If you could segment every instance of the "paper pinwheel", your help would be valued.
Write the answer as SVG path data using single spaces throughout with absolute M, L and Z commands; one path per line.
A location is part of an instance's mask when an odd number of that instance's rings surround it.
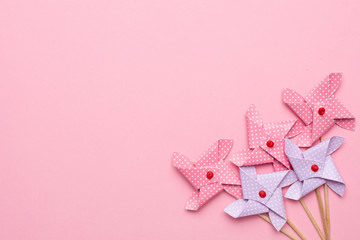
M 234 218 L 236 218 L 259 214 L 268 212 L 273 226 L 279 231 L 287 221 L 281 188 L 293 184 L 297 179 L 296 174 L 291 170 L 262 174 L 257 174 L 254 166 L 250 166 L 248 167 L 240 167 L 240 174 L 243 192 L 243 198 L 233 202 L 226 207 L 224 211 Z
M 344 139 L 340 137 L 332 137 L 303 152 L 299 148 L 295 143 L 288 139 L 285 140 L 285 151 L 299 179 L 299 180 L 292 185 L 285 194 L 285 197 L 291 199 L 298 200 L 307 194 L 325 183 L 335 192 L 341 196 L 343 196 L 345 189 L 345 185 L 330 155 L 342 145 Z
M 272 163 L 276 171 L 287 170 L 291 168 L 289 162 L 284 153 L 284 141 L 285 137 L 293 137 L 300 133 L 303 129 L 303 125 L 298 123 L 300 121 L 294 120 L 284 121 L 264 124 L 255 106 L 251 105 L 246 113 L 247 128 L 249 147 L 251 149 L 245 149 L 232 155 L 229 160 L 238 166 L 248 166 L 268 163 Z
M 306 125 L 305 129 L 298 140 L 298 145 L 301 147 L 309 147 L 325 133 L 335 124 L 343 128 L 351 130 L 355 130 L 355 118 L 334 95 L 335 92 L 338 88 L 342 80 L 342 73 L 331 73 L 316 87 L 304 98 L 301 95 L 294 91 L 289 89 L 284 89 L 283 94 L 283 100 L 295 113 L 302 121 Z
M 173 153 L 173 164 L 190 182 L 196 190 L 195 190 L 186 203 L 186 209 L 195 211 L 222 190 L 228 191 L 227 192 L 237 198 L 241 198 L 241 185 L 239 177 L 235 173 L 224 161 L 225 158 L 231 150 L 233 144 L 232 140 L 221 139 L 216 142 L 194 162 L 189 159 L 185 156 L 178 153 Z

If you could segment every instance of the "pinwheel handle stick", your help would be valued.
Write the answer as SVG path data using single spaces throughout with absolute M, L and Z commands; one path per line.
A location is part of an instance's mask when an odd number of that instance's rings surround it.
M 320 187 L 316 189 L 316 192 L 318 203 L 320 210 L 322 220 L 325 233 L 326 240 L 330 240 L 330 224 L 329 205 L 328 190 L 328 186 L 325 182 L 324 187 L 325 205 L 325 212 L 324 209 L 323 203 L 322 201 L 321 194 L 320 190 L 321 186 Z M 321 143 L 324 139 L 323 135 L 320 139 L 320 141 Z
M 321 231 L 319 227 L 307 206 L 303 199 L 302 198 L 299 200 L 304 209 L 308 216 L 310 220 L 314 226 L 317 231 L 319 235 L 322 240 L 326 240 L 323 233 Z
M 322 199 L 320 189 L 320 187 L 316 189 L 316 194 L 317 198 L 320 211 L 322 220 L 325 233 L 325 235 L 326 239 L 330 239 L 327 237 L 329 236 L 327 227 L 325 213 Z
M 294 240 L 299 240 L 296 237 L 283 228 L 281 228 L 280 231 L 281 232 L 291 239 Z M 269 223 L 272 224 L 270 219 L 269 218 L 269 217 L 264 214 L 259 214 L 258 216 L 260 217 Z
M 328 189 L 328 185 L 325 183 L 324 187 L 325 203 L 325 209 L 326 213 L 325 217 L 325 221 L 324 225 L 326 226 L 326 231 L 325 229 L 326 235 L 326 239 L 329 240 L 330 240 L 330 222 L 329 205 Z M 324 137 L 322 136 L 320 139 L 320 141 L 323 141 Z
M 305 236 L 301 233 L 297 227 L 288 219 L 287 220 L 287 224 L 299 235 L 302 240 L 306 240 Z M 281 228 L 280 231 L 281 232 L 291 239 L 296 240 L 298 239 L 286 230 L 283 228 Z M 258 216 L 259 216 L 266 221 L 271 224 L 272 224 L 270 219 L 269 218 L 269 217 L 264 214 L 258 214 Z M 237 199 L 239 199 L 238 197 Z
M 327 240 L 330 240 L 330 223 L 329 206 L 328 190 L 328 186 L 325 182 L 324 188 L 325 198 L 325 204 L 326 216 L 325 220 L 326 218 L 326 224 Z
M 287 223 L 297 234 L 302 240 L 306 240 L 306 238 L 293 223 L 288 219 L 287 218 Z

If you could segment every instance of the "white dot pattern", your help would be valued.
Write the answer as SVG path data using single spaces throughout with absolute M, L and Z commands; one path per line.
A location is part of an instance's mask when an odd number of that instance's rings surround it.
M 310 147 L 318 138 L 322 136 L 335 124 L 343 128 L 354 131 L 356 122 L 354 117 L 334 95 L 335 92 L 341 83 L 342 79 L 342 73 L 331 73 L 322 81 L 304 98 L 299 94 L 292 90 L 286 88 L 283 92 L 283 100 L 295 113 L 303 122 L 306 126 L 306 129 L 298 140 L 298 145 L 301 147 Z M 325 108 L 325 114 L 321 115 L 318 112 L 319 108 Z
M 332 190 L 341 196 L 343 196 L 345 189 L 345 184 L 338 171 L 330 155 L 342 145 L 344 139 L 340 137 L 333 137 L 318 144 L 311 148 L 310 148 L 303 152 L 300 149 L 295 143 L 288 139 L 285 140 L 285 152 L 293 167 L 295 172 L 299 179 L 299 181 L 291 186 L 286 193 L 285 197 L 296 200 L 301 198 L 325 183 L 327 183 Z M 314 172 L 312 169 L 313 164 L 318 166 L 318 171 Z
M 303 122 L 301 121 L 296 121 L 295 125 L 293 125 L 293 126 L 289 132 L 286 136 L 288 138 L 292 138 L 302 133 L 303 133 L 305 126 Z
M 257 174 L 254 165 L 249 167 L 240 167 L 240 173 L 243 191 L 243 198 L 236 201 L 227 206 L 224 211 L 234 218 L 244 217 L 246 216 L 269 212 L 269 216 L 274 227 L 279 231 L 286 222 L 286 215 L 281 188 L 292 184 L 297 181 L 296 174 L 292 171 L 285 171 L 263 174 Z M 261 198 L 259 194 L 260 191 L 265 191 L 267 197 Z
M 256 201 L 250 200 L 239 199 L 239 200 L 233 202 L 228 205 L 224 210 L 226 213 L 235 218 L 243 217 L 265 213 L 269 212 L 269 208 L 264 205 Z
M 187 201 L 185 208 L 188 210 L 197 210 L 210 199 L 222 190 L 224 190 L 235 197 L 239 199 L 242 195 L 240 180 L 232 169 L 224 161 L 231 149 L 233 144 L 233 140 L 221 139 L 210 146 L 207 151 L 200 155 L 195 162 L 192 161 L 182 154 L 176 153 L 173 154 L 173 164 L 189 181 L 195 189 L 193 193 Z M 214 175 L 209 179 L 206 175 L 209 171 Z
M 231 162 L 238 166 L 251 166 L 261 164 L 269 163 L 273 163 L 274 159 L 274 158 L 264 151 L 262 149 L 258 148 L 259 149 L 252 149 L 254 150 L 248 149 L 244 149 L 236 153 L 232 154 L 230 158 L 229 158 Z
M 301 124 L 297 124 L 298 120 L 293 120 L 264 124 L 259 113 L 254 105 L 251 105 L 246 113 L 247 129 L 249 145 L 250 149 L 243 150 L 234 154 L 230 158 L 231 161 L 238 166 L 249 166 L 269 163 L 273 163 L 275 171 L 281 171 L 291 169 L 291 166 L 284 152 L 284 139 L 287 135 L 289 137 L 298 135 L 303 130 L 304 126 Z M 266 144 L 268 140 L 274 141 L 274 146 L 269 148 Z
M 283 98 L 284 104 L 285 102 L 305 124 L 308 125 L 312 122 L 312 111 L 310 107 L 306 102 L 304 98 L 301 95 L 294 91 L 289 89 L 284 89 L 283 92 Z

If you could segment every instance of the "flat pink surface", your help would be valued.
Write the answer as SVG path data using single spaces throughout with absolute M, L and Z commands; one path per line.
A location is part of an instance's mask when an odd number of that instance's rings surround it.
M 230 138 L 236 140 L 232 153 L 247 146 L 245 112 L 251 103 L 257 106 L 265 122 L 290 119 L 296 117 L 281 101 L 281 88 L 288 87 L 304 95 L 330 72 L 344 72 L 344 81 L 336 95 L 359 120 L 360 104 L 360 1 L 239 1 L 195 0 L 61 1 L 29 1 L 3 0 L 0 6 L 0 239 L 22 240 L 105 239 L 288 239 L 257 216 L 234 220 L 222 211 L 234 199 L 223 191 L 195 213 L 183 210 L 185 203 L 193 188 L 171 164 L 172 151 L 177 151 L 194 158 L 219 138 Z M 332 239 L 353 239 L 358 237 L 358 223 L 360 195 L 360 134 L 334 127 L 326 136 L 339 135 L 346 138 L 346 142 L 333 157 L 347 185 L 346 195 L 342 198 L 330 192 Z M 298 202 L 285 200 L 288 217 L 311 239 L 319 238 Z M 305 199 L 320 224 L 320 219 L 315 194 L 311 194 Z

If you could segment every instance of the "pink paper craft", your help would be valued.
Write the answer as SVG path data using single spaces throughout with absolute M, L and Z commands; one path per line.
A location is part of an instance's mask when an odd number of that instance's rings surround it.
M 188 200 L 185 207 L 188 210 L 196 211 L 204 204 L 222 190 L 224 190 L 238 199 L 242 196 L 240 179 L 224 160 L 232 148 L 233 140 L 222 139 L 217 141 L 194 162 L 183 155 L 175 152 L 173 155 L 173 165 L 186 177 L 196 190 L 193 193 Z
M 355 130 L 355 118 L 334 95 L 335 92 L 338 88 L 342 80 L 342 73 L 331 73 L 316 87 L 304 98 L 298 93 L 289 89 L 284 89 L 283 94 L 283 100 L 295 113 L 302 121 L 305 126 L 306 126 L 304 131 L 298 139 L 298 145 L 301 147 L 309 147 L 325 133 L 335 124 L 343 128 L 351 130 Z
M 251 105 L 246 113 L 247 131 L 248 135 L 249 149 L 245 149 L 232 155 L 229 160 L 238 166 L 249 166 L 269 163 L 273 164 L 275 171 L 279 171 L 291 169 L 291 166 L 284 153 L 284 141 L 285 137 L 293 137 L 300 133 L 303 129 L 303 125 L 297 120 L 290 120 L 264 124 L 255 106 Z
M 243 198 L 233 202 L 226 207 L 224 211 L 234 218 L 236 218 L 259 214 L 268 212 L 273 226 L 279 231 L 287 221 L 281 188 L 290 185 L 296 181 L 297 181 L 297 175 L 291 170 L 262 174 L 256 174 L 256 170 L 254 166 L 248 167 L 240 167 L 240 174 L 243 191 Z
M 285 197 L 295 200 L 298 200 L 307 194 L 325 183 L 335 192 L 341 196 L 343 196 L 345 189 L 345 184 L 332 159 L 331 154 L 340 147 L 344 140 L 342 137 L 333 137 L 303 152 L 300 149 L 295 143 L 288 139 L 285 140 L 285 151 L 299 179 L 299 180 L 290 187 L 286 193 Z

